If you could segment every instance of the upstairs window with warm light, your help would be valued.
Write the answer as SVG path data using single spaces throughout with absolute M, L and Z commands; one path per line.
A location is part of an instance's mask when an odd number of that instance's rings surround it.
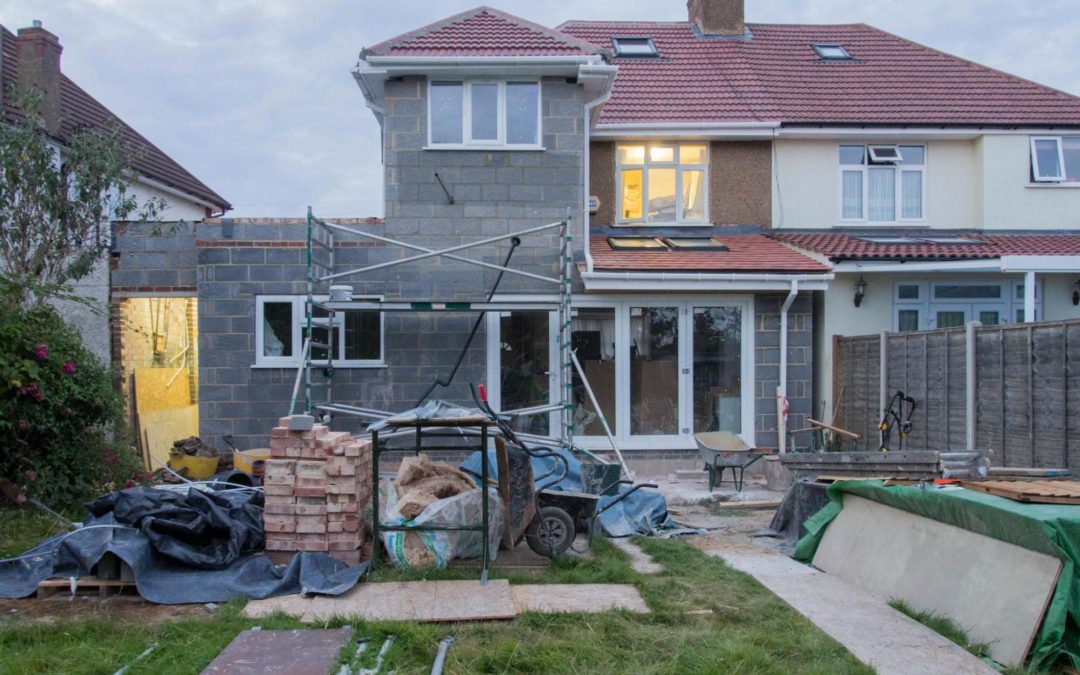
M 625 225 L 654 224 L 707 224 L 708 148 L 707 143 L 682 143 L 678 144 L 618 144 L 616 151 L 616 160 L 618 200 L 617 223 Z
M 429 88 L 429 147 L 440 149 L 494 148 L 527 149 L 540 149 L 540 101 L 541 87 L 539 81 L 431 81 Z

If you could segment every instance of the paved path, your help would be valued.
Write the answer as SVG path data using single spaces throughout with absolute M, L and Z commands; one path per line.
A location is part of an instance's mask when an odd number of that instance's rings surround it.
M 860 660 L 874 668 L 882 675 L 995 674 L 994 670 L 956 644 L 845 582 L 782 555 L 750 551 L 738 544 L 726 550 L 723 541 L 711 540 L 705 552 L 721 557 L 734 568 L 749 574 L 846 648 Z

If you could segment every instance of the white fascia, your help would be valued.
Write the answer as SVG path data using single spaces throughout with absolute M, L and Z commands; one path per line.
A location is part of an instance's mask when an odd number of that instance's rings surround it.
M 609 124 L 597 125 L 591 136 L 597 139 L 628 140 L 633 139 L 654 139 L 658 138 L 671 139 L 687 138 L 698 139 L 720 138 L 735 139 L 759 139 L 772 138 L 780 126 L 780 122 L 766 122 L 749 120 L 717 123 L 665 123 L 633 124 Z
M 834 273 L 884 273 L 925 272 L 1002 272 L 999 259 L 981 259 L 979 260 L 931 261 L 914 261 L 908 262 L 848 261 L 834 264 Z
M 835 264 L 834 273 L 904 273 L 929 272 L 946 273 L 950 272 L 971 273 L 1022 273 L 1026 272 L 1047 273 L 1076 273 L 1080 268 L 1080 256 L 1056 255 L 1006 255 L 999 258 L 974 260 L 940 261 L 886 262 L 862 261 L 848 261 Z
M 678 273 L 656 272 L 583 272 L 582 277 L 587 291 L 688 292 L 702 291 L 743 292 L 752 291 L 769 292 L 790 290 L 793 282 L 798 282 L 798 288 L 805 291 L 827 290 L 829 281 L 834 279 L 833 273 L 813 274 L 748 273 Z
M 776 130 L 776 138 L 805 139 L 831 139 L 876 140 L 883 138 L 898 138 L 953 140 L 971 140 L 982 136 L 995 135 L 1022 135 L 1046 133 L 1055 134 L 1062 134 L 1062 128 L 984 127 L 948 127 L 866 126 L 827 126 L 809 127 L 785 126 Z
M 203 207 L 208 208 L 212 211 L 220 211 L 224 213 L 221 206 L 212 203 L 187 192 L 178 189 L 164 183 L 138 173 L 135 178 L 137 182 L 177 197 L 183 198 L 188 201 Z

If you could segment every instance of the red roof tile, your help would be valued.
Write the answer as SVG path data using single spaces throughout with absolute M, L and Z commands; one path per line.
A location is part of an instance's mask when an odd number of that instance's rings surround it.
M 936 233 L 930 232 L 908 235 L 885 232 L 875 234 L 855 235 L 844 233 L 774 233 L 768 236 L 803 250 L 823 255 L 834 261 L 853 260 L 891 260 L 992 259 L 1007 255 L 1080 255 L 1080 235 L 1056 234 L 1021 235 L 1011 234 L 992 235 L 977 233 Z M 881 244 L 868 241 L 863 237 L 890 237 L 905 236 L 921 243 L 905 244 Z M 981 242 L 976 244 L 925 242 L 922 238 L 951 236 Z
M 619 68 L 612 96 L 600 115 L 600 124 L 748 121 L 756 120 L 800 124 L 822 124 L 1080 125 L 1080 98 L 908 41 L 867 25 L 748 25 L 751 39 L 716 39 L 697 36 L 691 23 L 609 22 L 572 21 L 559 26 L 559 30 L 597 45 L 610 46 L 612 36 L 650 35 L 658 50 L 659 58 L 614 58 Z M 853 58 L 848 61 L 825 61 L 810 47 L 814 43 L 841 43 Z
M 595 55 L 604 51 L 580 39 L 489 7 L 481 6 L 401 35 L 364 50 L 362 58 L 368 55 L 383 56 L 532 56 Z
M 606 236 L 591 236 L 590 241 L 590 251 L 593 258 L 595 271 L 631 271 L 710 272 L 759 273 L 764 272 L 825 273 L 831 270 L 829 266 L 766 236 L 752 235 L 720 235 L 712 238 L 727 247 L 729 251 L 613 250 L 609 244 Z
M 110 121 L 117 122 L 133 167 L 142 175 L 212 204 L 223 210 L 232 209 L 230 203 L 197 178 L 148 140 L 120 119 L 66 76 L 61 73 L 61 110 L 62 120 L 59 140 L 65 142 L 80 128 L 105 128 Z M 7 87 L 17 79 L 17 68 L 15 35 L 0 25 L 0 40 L 2 47 L 0 82 L 4 89 L 3 104 L 5 121 L 10 122 L 22 119 L 23 115 L 13 105 L 7 93 Z

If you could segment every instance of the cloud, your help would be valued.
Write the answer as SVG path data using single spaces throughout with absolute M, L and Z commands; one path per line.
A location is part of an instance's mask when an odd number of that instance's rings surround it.
M 361 216 L 382 214 L 382 176 L 379 129 L 349 73 L 361 48 L 479 4 L 478 0 L 372 2 L 368 0 L 227 0 L 7 0 L 0 12 L 0 23 L 13 30 L 39 19 L 62 39 L 64 71 L 103 103 L 236 206 L 234 216 L 301 216 L 309 203 L 325 216 Z M 816 0 L 749 0 L 749 18 L 758 22 L 868 23 L 918 42 L 1070 92 L 1080 92 L 1080 17 L 1072 0 L 1049 0 L 1028 4 L 1007 0 Z M 685 20 L 685 0 L 598 0 L 588 3 L 514 1 L 493 3 L 500 8 L 549 27 L 570 19 Z

